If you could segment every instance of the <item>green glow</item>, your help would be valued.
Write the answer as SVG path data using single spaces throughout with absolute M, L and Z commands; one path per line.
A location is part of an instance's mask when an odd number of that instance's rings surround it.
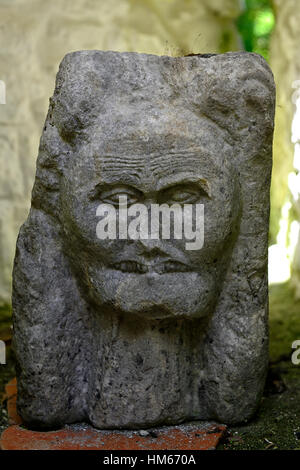
M 237 20 L 237 26 L 243 41 L 245 50 L 251 52 L 255 52 L 261 54 L 267 61 L 269 57 L 269 47 L 271 34 L 275 25 L 275 17 L 271 0 L 245 0 L 245 8 L 243 12 Z
M 254 35 L 260 37 L 258 36 L 262 36 L 267 35 L 271 33 L 273 29 L 275 24 L 275 20 L 273 12 L 270 10 L 266 10 L 257 13 L 254 24 Z

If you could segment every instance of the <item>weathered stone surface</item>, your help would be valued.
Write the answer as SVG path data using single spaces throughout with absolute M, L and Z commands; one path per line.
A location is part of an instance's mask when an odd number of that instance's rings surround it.
M 11 303 L 11 275 L 17 234 L 29 211 L 31 190 L 34 179 L 36 156 L 43 123 L 47 110 L 49 97 L 53 92 L 53 86 L 58 66 L 65 54 L 73 50 L 90 49 L 133 51 L 163 55 L 181 55 L 192 52 L 221 52 L 238 49 L 240 45 L 234 22 L 240 11 L 240 0 L 190 0 L 186 2 L 179 0 L 112 0 L 108 2 L 96 0 L 54 0 L 47 2 L 43 0 L 1 0 L 0 5 L 0 58 L 1 62 L 0 77 L 6 84 L 6 105 L 0 105 L 0 297 L 0 303 Z
M 41 141 L 30 214 L 19 235 L 14 269 L 13 302 L 15 346 L 18 363 L 18 411 L 27 424 L 42 427 L 85 421 L 101 429 L 150 427 L 199 419 L 233 423 L 249 419 L 257 408 L 263 389 L 268 357 L 267 311 L 268 307 L 267 271 L 267 249 L 274 104 L 274 84 L 272 74 L 265 61 L 255 54 L 241 53 L 176 58 L 133 53 L 82 51 L 66 55 L 61 65 Z M 205 206 L 205 240 L 202 250 L 186 251 L 185 240 L 99 240 L 96 236 L 96 210 L 100 202 L 112 201 L 114 196 L 123 192 L 143 203 L 185 201 L 192 195 Z

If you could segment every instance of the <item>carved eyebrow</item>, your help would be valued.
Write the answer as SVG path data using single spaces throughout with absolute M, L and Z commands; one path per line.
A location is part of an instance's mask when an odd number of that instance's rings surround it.
M 205 191 L 210 198 L 211 196 L 211 192 L 210 185 L 206 178 L 197 175 L 185 174 L 179 173 L 170 177 L 166 177 L 159 180 L 157 184 L 157 190 L 162 191 L 178 185 L 184 184 L 188 184 L 197 185 L 201 189 Z
M 102 174 L 101 180 L 98 184 L 99 186 L 102 185 L 104 186 L 125 185 L 131 186 L 138 189 L 139 179 L 139 175 L 133 175 L 129 173 L 127 173 L 123 171 L 107 174 Z
M 99 178 L 97 183 L 92 187 L 91 193 L 96 191 L 112 189 L 115 187 L 120 186 L 129 187 L 133 190 L 140 191 L 140 186 L 139 175 L 133 175 L 124 171 L 114 172 L 115 173 L 104 172 Z

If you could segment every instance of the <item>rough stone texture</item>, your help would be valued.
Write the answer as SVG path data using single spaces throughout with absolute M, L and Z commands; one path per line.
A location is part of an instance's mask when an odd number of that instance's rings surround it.
M 19 235 L 15 261 L 13 291 L 14 338 L 18 367 L 18 410 L 26 424 L 42 427 L 85 421 L 98 428 L 141 428 L 200 419 L 234 423 L 249 419 L 258 406 L 263 389 L 268 358 L 267 312 L 268 308 L 267 253 L 273 122 L 275 94 L 272 73 L 263 58 L 255 54 L 241 53 L 173 58 L 142 54 L 93 51 L 82 51 L 66 55 L 61 65 L 41 140 L 30 214 Z M 202 250 L 185 250 L 185 240 L 99 240 L 96 236 L 96 209 L 100 202 L 109 202 L 121 191 L 144 203 L 186 201 L 191 197 L 205 206 L 205 241 Z
M 11 292 L 11 274 L 17 233 L 21 224 L 26 219 L 30 205 L 30 193 L 33 183 L 38 143 L 48 105 L 48 98 L 52 94 L 55 75 L 60 61 L 67 52 L 83 49 L 94 49 L 141 52 L 173 55 L 192 52 L 222 52 L 226 50 L 236 50 L 238 43 L 234 22 L 239 12 L 239 0 L 190 0 L 186 2 L 179 0 L 112 0 L 108 2 L 96 0 L 54 0 L 47 2 L 43 0 L 2 0 L 0 7 L 0 79 L 5 81 L 7 89 L 7 105 L 0 105 L 0 169 L 0 302 L 10 302 Z

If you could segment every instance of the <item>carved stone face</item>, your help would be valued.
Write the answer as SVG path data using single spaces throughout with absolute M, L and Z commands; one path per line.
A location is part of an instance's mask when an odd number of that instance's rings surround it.
M 198 420 L 210 420 L 231 424 L 245 422 L 253 415 L 262 396 L 268 361 L 267 320 L 268 302 L 267 264 L 269 204 L 275 89 L 272 74 L 262 57 L 256 54 L 243 53 L 182 57 L 172 57 L 105 51 L 79 51 L 66 55 L 60 67 L 41 141 L 30 215 L 20 231 L 15 258 L 13 296 L 14 337 L 18 371 L 18 408 L 25 423 L 50 428 L 72 423 L 89 423 L 100 429 L 143 429 Z M 122 194 L 130 204 L 142 202 L 146 215 L 152 204 L 204 204 L 204 243 L 201 249 L 189 250 L 186 239 L 102 239 L 97 236 L 100 216 L 97 210 L 101 203 L 117 205 Z
M 236 229 L 238 191 L 234 169 L 221 151 L 216 155 L 207 148 L 187 146 L 178 152 L 170 151 L 167 139 L 152 128 L 145 138 L 128 150 L 128 145 L 122 143 L 118 137 L 109 142 L 98 139 L 92 141 L 95 134 L 91 131 L 91 145 L 82 146 L 78 159 L 74 158 L 63 184 L 62 205 L 63 209 L 62 222 L 65 233 L 66 248 L 72 258 L 79 282 L 84 284 L 84 291 L 103 311 L 110 310 L 141 315 L 147 318 L 158 319 L 174 317 L 203 317 L 212 312 L 220 291 Z M 150 204 L 192 204 L 194 220 L 196 212 L 195 204 L 204 204 L 204 245 L 200 250 L 190 250 L 186 248 L 188 240 L 173 238 L 156 240 L 150 239 L 130 240 L 99 240 L 96 236 L 96 210 L 101 202 L 117 206 L 120 196 L 127 196 L 128 205 L 142 202 L 150 210 Z M 157 149 L 155 153 L 149 154 L 149 147 Z M 178 143 L 175 147 L 180 148 L 180 137 Z M 136 140 L 136 134 L 131 137 Z

